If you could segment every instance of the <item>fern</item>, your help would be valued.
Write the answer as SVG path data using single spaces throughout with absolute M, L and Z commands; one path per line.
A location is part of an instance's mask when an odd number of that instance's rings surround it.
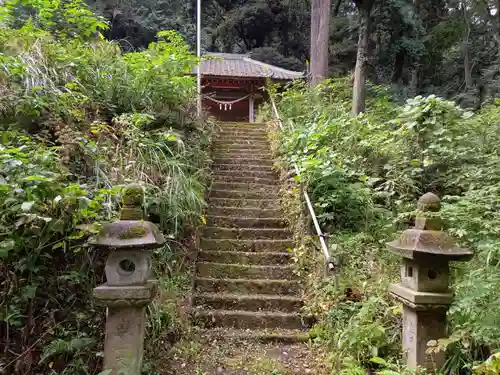
M 56 339 L 52 341 L 43 348 L 43 352 L 39 363 L 43 363 L 48 359 L 56 355 L 72 354 L 92 345 L 94 341 L 90 338 L 86 337 L 77 337 L 69 340 L 69 341 L 62 339 Z

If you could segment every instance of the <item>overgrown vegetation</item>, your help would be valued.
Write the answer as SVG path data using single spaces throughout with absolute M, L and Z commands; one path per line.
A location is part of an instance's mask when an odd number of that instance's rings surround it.
M 118 218 L 120 187 L 130 182 L 140 182 L 146 190 L 146 207 L 150 219 L 157 222 L 170 240 L 164 248 L 157 250 L 155 264 L 161 280 L 160 297 L 151 307 L 148 335 L 147 357 L 151 358 L 169 340 L 177 341 L 181 327 L 178 318 L 179 304 L 167 303 L 172 296 L 179 297 L 188 283 L 186 275 L 179 275 L 179 271 L 186 263 L 187 245 L 201 221 L 205 178 L 205 146 L 209 143 L 210 127 L 191 118 L 190 109 L 195 89 L 193 78 L 188 74 L 197 60 L 176 32 L 159 32 L 155 42 L 142 52 L 124 53 L 117 43 L 105 41 L 100 33 L 109 27 L 102 19 L 94 15 L 81 0 L 55 1 L 11 1 L 4 2 L 0 9 L 0 123 L 1 129 L 0 160 L 0 351 L 0 372 L 8 374 L 95 374 L 99 372 L 103 329 L 104 309 L 95 305 L 91 297 L 92 289 L 103 282 L 105 254 L 87 246 L 87 238 L 98 231 L 101 222 Z M 146 366 L 150 375 L 155 368 Z
M 314 89 L 298 84 L 279 94 L 274 93 L 285 128 L 276 134 L 279 154 L 287 164 L 297 163 L 301 171 L 299 180 L 306 184 L 322 227 L 328 233 L 331 252 L 342 259 L 341 289 L 336 290 L 332 281 L 317 277 L 321 273 L 314 269 L 323 263 L 311 254 L 310 244 L 304 243 L 296 251 L 298 262 L 310 285 L 307 298 L 309 311 L 322 318 L 311 333 L 317 342 L 325 343 L 330 348 L 332 373 L 364 374 L 366 368 L 393 373 L 409 373 L 401 365 L 401 306 L 388 298 L 387 285 L 399 279 L 399 259 L 385 250 L 385 242 L 394 239 L 400 231 L 410 225 L 417 199 L 424 193 L 430 191 L 439 195 L 443 202 L 440 214 L 446 225 L 446 230 L 457 238 L 460 244 L 472 248 L 476 256 L 469 263 L 453 265 L 452 286 L 457 296 L 448 314 L 449 333 L 439 341 L 436 350 L 446 350 L 448 359 L 442 373 L 467 373 L 500 349 L 500 316 L 497 307 L 500 302 L 500 239 L 500 154 L 499 101 L 473 113 L 460 108 L 454 103 L 434 96 L 410 98 L 404 105 L 398 105 L 383 87 L 372 86 L 366 112 L 357 117 L 350 115 L 350 83 L 346 78 L 328 81 Z M 494 373 L 495 360 L 491 358 L 487 372 L 483 366 L 478 373 Z

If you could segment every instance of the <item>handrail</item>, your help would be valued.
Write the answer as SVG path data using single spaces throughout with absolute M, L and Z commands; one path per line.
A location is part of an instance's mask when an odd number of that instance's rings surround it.
M 327 271 L 335 271 L 336 267 L 335 262 L 332 260 L 325 240 L 325 236 L 321 229 L 315 213 L 308 193 L 306 189 L 302 189 L 305 200 L 316 231 L 319 238 L 320 243 L 322 251 L 324 256 L 325 266 Z M 285 129 L 284 128 L 283 123 L 279 115 L 277 108 L 273 99 L 270 94 L 270 99 L 272 106 L 274 115 L 278 121 L 281 130 Z M 300 171 L 297 164 L 293 162 L 293 165 L 296 175 L 300 177 Z

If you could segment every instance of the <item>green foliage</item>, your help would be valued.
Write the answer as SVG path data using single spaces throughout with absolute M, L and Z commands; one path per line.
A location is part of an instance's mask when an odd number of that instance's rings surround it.
M 71 38 L 90 39 L 95 36 L 100 32 L 109 28 L 103 18 L 96 15 L 90 11 L 83 0 L 32 0 L 28 1 L 24 0 L 9 0 L 4 3 L 0 9 L 0 22 L 3 22 L 4 26 L 16 26 L 27 21 L 34 24 L 33 26 L 50 32 L 58 37 Z
M 399 260 L 384 249 L 386 242 L 396 237 L 399 230 L 407 227 L 418 197 L 429 190 L 436 193 L 444 200 L 440 214 L 448 230 L 463 245 L 473 249 L 476 255 L 471 262 L 453 267 L 453 288 L 457 296 L 449 312 L 450 332 L 432 350 L 446 350 L 449 358 L 443 371 L 454 373 L 465 371 L 484 360 L 500 346 L 500 318 L 495 307 L 500 303 L 499 276 L 500 257 L 498 243 L 500 220 L 499 180 L 500 172 L 498 103 L 492 104 L 475 113 L 464 111 L 454 103 L 434 96 L 416 97 L 399 106 L 391 100 L 384 88 L 371 85 L 366 113 L 354 118 L 350 113 L 348 84 L 343 80 L 336 80 L 312 89 L 299 85 L 274 96 L 279 99 L 278 107 L 286 128 L 277 135 L 278 150 L 286 164 L 297 163 L 301 172 L 300 179 L 307 186 L 323 229 L 329 233 L 332 254 L 341 259 L 342 269 L 341 290 L 334 290 L 332 281 L 317 280 L 311 272 L 308 310 L 322 318 L 313 335 L 331 349 L 331 359 L 335 373 L 356 374 L 364 368 L 375 368 L 370 358 L 379 358 L 376 363 L 388 368 L 381 373 L 408 373 L 393 363 L 400 362 L 399 337 L 401 330 L 400 310 L 387 300 L 387 283 L 397 281 Z
M 101 222 L 117 219 L 121 187 L 129 182 L 141 183 L 147 192 L 145 203 L 150 220 L 157 222 L 171 242 L 154 254 L 159 274 L 180 274 L 186 256 L 181 239 L 190 236 L 200 223 L 204 194 L 206 147 L 210 139 L 210 126 L 192 121 L 189 110 L 195 91 L 194 79 L 186 74 L 197 61 L 181 38 L 172 31 L 158 32 L 158 39 L 142 52 L 124 53 L 116 43 L 104 41 L 94 33 L 106 26 L 81 1 L 64 1 L 8 2 L 2 6 L 2 26 L 0 32 L 0 126 L 2 130 L 0 146 L 0 266 L 0 350 L 7 355 L 0 361 L 0 367 L 8 372 L 76 375 L 97 373 L 100 366 L 99 352 L 103 341 L 103 311 L 91 298 L 93 288 L 104 281 L 103 267 L 107 255 L 87 246 L 88 237 L 98 232 Z M 153 305 L 148 326 L 150 336 L 179 318 L 178 310 L 167 308 L 162 299 Z M 161 290 L 168 290 L 167 285 L 161 284 Z

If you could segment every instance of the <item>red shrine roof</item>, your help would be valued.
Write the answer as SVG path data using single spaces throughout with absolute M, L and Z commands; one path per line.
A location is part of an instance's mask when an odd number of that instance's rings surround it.
M 201 72 L 202 76 L 230 77 L 253 78 L 269 78 L 277 80 L 290 80 L 304 78 L 304 73 L 300 72 L 292 71 L 251 59 L 248 55 L 244 54 L 214 53 L 209 53 L 205 56 L 209 58 L 201 62 Z

